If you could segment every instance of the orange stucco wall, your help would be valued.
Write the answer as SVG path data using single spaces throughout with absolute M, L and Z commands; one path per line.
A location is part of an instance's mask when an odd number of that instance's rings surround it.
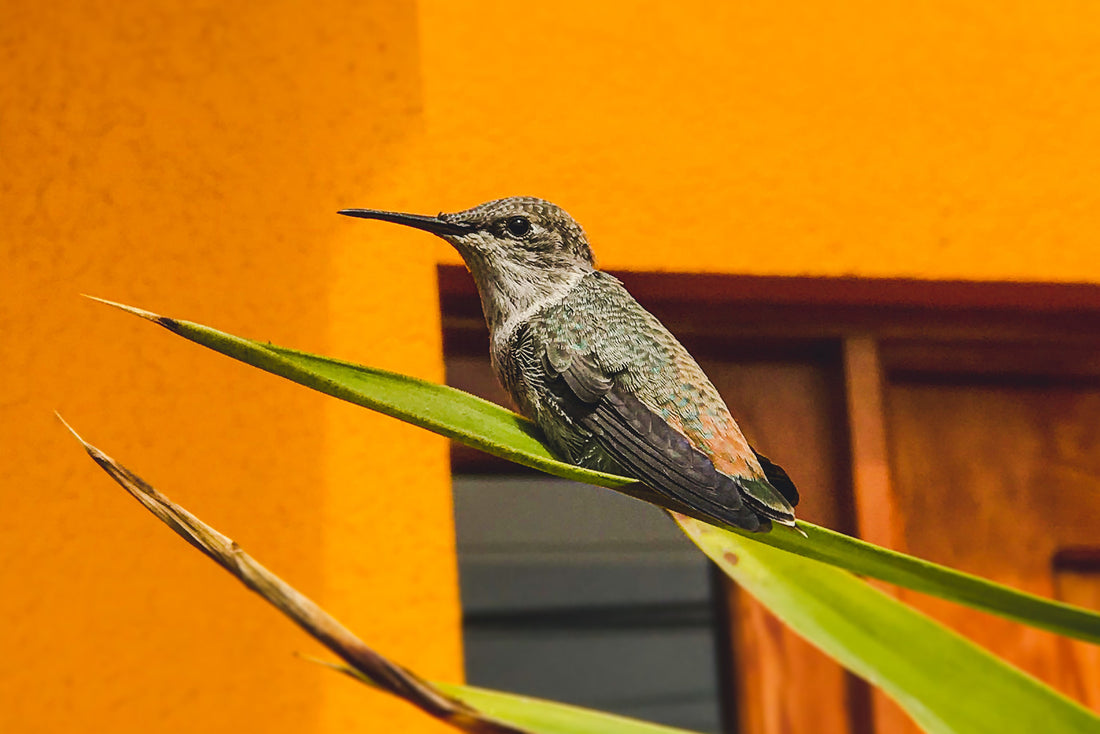
M 0 659 L 0 731 L 426 731 L 438 728 L 405 708 L 289 655 L 317 650 L 304 636 L 153 521 L 93 467 L 51 417 L 58 408 L 83 434 L 240 542 L 264 563 L 315 597 L 382 651 L 434 678 L 460 677 L 458 614 L 445 444 L 432 436 L 280 382 L 77 297 L 84 291 L 260 338 L 438 379 L 442 373 L 433 265 L 455 256 L 420 234 L 335 217 L 340 206 L 373 206 L 433 212 L 513 193 L 538 194 L 565 204 L 586 226 L 607 267 L 777 274 L 1100 282 L 1100 96 L 1100 7 L 1087 3 L 608 3 L 290 2 L 269 4 L 164 1 L 109 9 L 65 0 L 50 4 L 12 1 L 0 8 L 0 244 L 4 251 L 0 291 Z
M 434 206 L 458 207 L 504 193 L 529 192 L 559 201 L 584 223 L 606 267 L 749 273 L 1058 281 L 1100 280 L 1100 5 L 1084 2 L 781 2 L 668 2 L 529 4 L 521 11 L 506 2 L 451 3 L 440 0 L 422 4 L 422 58 L 428 140 L 433 145 Z
M 135 731 L 192 732 L 424 731 L 438 728 L 407 707 L 295 657 L 294 652 L 325 655 L 310 639 L 152 519 L 89 462 L 51 414 L 57 408 L 81 433 L 239 542 L 263 563 L 319 601 L 383 652 L 433 677 L 455 679 L 462 675 L 446 442 L 396 422 L 325 398 L 202 350 L 151 326 L 78 297 L 89 293 L 263 338 L 437 379 L 442 377 L 433 252 L 420 246 L 396 251 L 334 214 L 337 208 L 384 197 L 412 207 L 423 199 L 417 166 L 423 131 L 417 8 L 410 3 L 168 3 L 117 5 L 9 2 L 0 11 L 0 141 L 3 379 L 0 463 L 0 732 Z

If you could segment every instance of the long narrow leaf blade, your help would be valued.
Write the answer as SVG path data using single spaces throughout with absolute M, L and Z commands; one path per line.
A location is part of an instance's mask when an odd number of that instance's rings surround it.
M 790 533 L 771 533 L 753 538 L 761 543 L 870 577 L 1005 617 L 1035 627 L 1100 645 L 1100 616 L 1097 612 L 1017 590 L 1005 585 L 905 554 L 880 547 L 835 531 L 808 523 L 799 522 L 799 526 L 806 534 L 806 538 Z
M 733 577 L 787 623 L 838 660 L 891 694 L 930 734 L 1009 734 L 1042 731 L 1068 733 L 1094 731 L 1100 719 L 920 614 L 873 589 L 842 570 L 758 544 L 691 519 L 677 517 L 689 536 Z M 429 683 L 372 650 L 321 608 L 251 558 L 238 545 L 159 492 L 127 468 L 75 434 L 91 457 L 117 482 L 162 521 L 346 661 L 337 668 L 422 709 L 426 713 L 471 734 L 688 734 L 679 730 L 561 704 L 461 686 Z
M 584 469 L 558 461 L 539 440 L 537 429 L 527 420 L 502 407 L 453 388 L 379 370 L 237 337 L 195 323 L 163 317 L 127 306 L 105 302 L 152 321 L 185 338 L 243 362 L 327 394 L 398 418 L 503 458 L 565 478 L 634 494 L 634 480 Z M 870 544 L 800 520 L 799 526 L 808 537 L 778 527 L 770 533 L 747 536 L 754 541 L 837 566 L 846 570 L 956 602 L 1063 635 L 1100 644 L 1100 614 L 1024 592 L 968 574 Z
M 436 686 L 450 695 L 490 717 L 524 729 L 545 733 L 576 734 L 691 734 L 685 730 L 560 703 L 515 694 L 463 685 L 434 682 Z
M 432 683 L 377 653 L 318 605 L 253 559 L 236 543 L 148 484 L 145 480 L 85 440 L 62 420 L 92 459 L 135 499 L 177 534 L 256 593 L 346 662 L 332 666 L 379 690 L 407 701 L 427 714 L 470 734 L 692 734 L 691 732 L 558 703 L 458 685 Z
M 925 731 L 979 734 L 1083 733 L 1100 731 L 1100 719 L 1086 709 L 938 623 L 836 567 L 801 557 L 680 515 L 676 518 L 690 538 L 725 572 L 790 627 L 853 672 L 877 686 L 899 703 Z

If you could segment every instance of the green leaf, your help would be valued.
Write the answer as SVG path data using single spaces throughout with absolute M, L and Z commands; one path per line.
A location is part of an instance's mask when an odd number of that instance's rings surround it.
M 726 573 L 798 633 L 853 672 L 885 691 L 926 731 L 1002 734 L 1009 732 L 1100 732 L 1100 719 L 1086 709 L 938 623 L 840 569 L 801 557 L 683 516 L 676 517 L 684 530 Z
M 241 546 L 162 493 L 124 465 L 83 439 L 58 413 L 58 418 L 102 469 L 157 519 L 337 655 L 342 663 L 307 658 L 420 708 L 423 712 L 470 734 L 583 734 L 605 732 L 612 734 L 692 734 L 685 731 L 557 703 L 452 684 L 433 684 L 372 649 L 324 609 L 250 556 Z
M 432 682 L 437 687 L 489 717 L 539 734 L 693 734 L 687 730 L 675 728 L 565 704 L 508 693 L 455 684 Z
M 475 710 L 484 717 L 539 734 L 698 734 L 691 731 L 553 701 L 506 692 L 447 682 L 432 681 L 428 684 Z M 311 661 L 351 677 L 356 680 L 379 690 L 385 690 L 375 681 L 345 663 L 335 663 L 307 657 Z
M 538 438 L 538 429 L 529 421 L 500 406 L 452 388 L 404 376 L 237 337 L 190 322 L 166 318 L 145 311 L 106 302 L 157 323 L 183 337 L 241 361 L 332 396 L 390 415 L 498 456 L 561 477 L 618 490 L 635 496 L 645 494 L 634 480 L 576 467 L 556 460 Z M 988 580 L 870 544 L 800 520 L 798 524 L 807 537 L 779 526 L 767 534 L 746 534 L 750 540 L 914 590 L 944 598 L 1046 630 L 1100 644 L 1100 614 L 1024 592 Z
M 845 570 L 811 559 L 817 557 L 902 585 L 907 585 L 1052 629 L 1052 618 L 1080 624 L 1061 630 L 1086 639 L 1096 639 L 1098 615 L 1052 603 L 973 577 L 870 546 L 803 523 L 808 538 L 780 528 L 766 535 L 740 534 L 676 515 L 686 533 L 732 577 L 798 633 L 892 697 L 927 731 L 936 734 L 1035 732 L 1088 732 L 1100 730 L 1099 717 L 939 624 L 869 586 Z M 539 443 L 532 425 L 498 407 L 458 391 L 406 377 L 234 337 L 202 326 L 129 309 L 185 337 L 240 360 L 334 396 L 381 411 L 486 450 L 562 476 L 630 491 L 631 483 L 625 478 L 588 472 L 555 461 Z M 502 721 L 525 716 L 524 725 L 542 731 L 592 731 L 609 729 L 577 729 L 581 721 L 564 708 L 542 710 L 519 698 L 483 693 L 478 708 Z M 1039 611 L 1038 620 L 1024 616 Z
M 905 554 L 887 549 L 810 523 L 798 522 L 799 526 L 806 534 L 805 538 L 789 532 L 752 536 L 755 541 L 845 569 L 860 575 L 878 579 L 900 586 L 982 610 L 1035 627 L 1100 645 L 1100 616 L 1097 612 L 1017 590 L 1005 585 Z

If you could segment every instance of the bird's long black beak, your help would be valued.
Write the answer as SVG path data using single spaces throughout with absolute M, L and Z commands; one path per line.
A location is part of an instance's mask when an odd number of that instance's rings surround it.
M 473 227 L 469 224 L 444 221 L 441 216 L 429 216 L 376 210 L 366 209 L 345 209 L 339 211 L 338 214 L 353 217 L 386 221 L 423 230 L 438 235 L 463 235 L 472 231 Z

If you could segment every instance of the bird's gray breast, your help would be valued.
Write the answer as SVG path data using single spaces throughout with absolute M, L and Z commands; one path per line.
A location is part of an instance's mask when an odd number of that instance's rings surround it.
M 658 503 L 675 510 L 754 531 L 770 528 L 770 520 L 793 523 L 791 503 L 798 498 L 785 473 L 771 472 L 789 491 L 790 499 L 772 486 L 713 385 L 678 341 L 613 278 L 597 271 L 584 278 L 561 299 L 534 311 L 503 338 L 494 339 L 494 364 L 501 382 L 511 394 L 518 408 L 539 425 L 552 449 L 564 460 L 594 469 L 633 476 L 662 498 Z
M 615 471 L 614 461 L 592 441 L 592 433 L 579 425 L 551 389 L 550 382 L 557 377 L 553 361 L 557 355 L 566 360 L 575 355 L 585 355 L 606 379 L 643 398 L 674 393 L 674 372 L 668 347 L 661 339 L 668 332 L 631 297 L 616 279 L 598 271 L 583 278 L 558 300 L 548 303 L 506 334 L 493 335 L 492 360 L 498 378 L 512 398 L 518 410 L 539 425 L 553 449 L 566 460 L 592 468 Z

